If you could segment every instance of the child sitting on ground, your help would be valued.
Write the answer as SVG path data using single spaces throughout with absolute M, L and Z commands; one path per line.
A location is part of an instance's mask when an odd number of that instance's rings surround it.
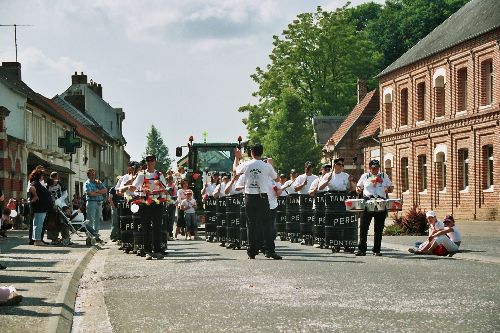
M 4 208 L 2 214 L 2 216 L 0 222 L 0 236 L 3 237 L 7 237 L 6 234 L 6 230 L 8 230 L 12 228 L 10 213 L 11 215 L 11 209 L 7 208 Z

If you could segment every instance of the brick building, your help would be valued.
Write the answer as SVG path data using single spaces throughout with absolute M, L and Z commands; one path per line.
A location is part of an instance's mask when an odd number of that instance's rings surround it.
M 325 157 L 332 159 L 343 157 L 345 160 L 345 172 L 349 173 L 354 179 L 358 179 L 365 171 L 365 165 L 364 152 L 359 140 L 360 135 L 366 127 L 372 120 L 379 110 L 379 94 L 378 90 L 374 90 L 368 93 L 364 90 L 358 88 L 358 103 L 337 129 L 333 133 L 324 146 L 323 150 Z
M 395 188 L 393 196 L 404 198 L 404 210 L 413 205 L 438 211 L 439 217 L 448 212 L 459 218 L 489 220 L 500 218 L 500 125 L 500 0 L 472 0 L 379 74 L 380 90 L 379 145 L 365 141 L 376 133 L 375 124 L 365 130 L 361 138 L 366 146 L 366 157 L 378 149 L 385 169 L 390 170 Z

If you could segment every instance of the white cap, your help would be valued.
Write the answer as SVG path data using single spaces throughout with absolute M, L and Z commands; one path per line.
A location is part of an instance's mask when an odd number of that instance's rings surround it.
M 436 215 L 435 211 L 427 211 L 426 215 L 426 219 L 428 217 L 436 217 Z

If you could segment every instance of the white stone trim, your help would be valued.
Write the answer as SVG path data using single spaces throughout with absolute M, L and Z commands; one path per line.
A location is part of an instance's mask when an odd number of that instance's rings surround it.
M 443 67 L 439 67 L 441 68 L 436 69 L 433 75 L 433 81 L 432 79 L 433 87 L 437 87 L 436 82 L 437 79 L 442 76 L 443 78 L 443 84 L 446 84 L 446 69 Z
M 387 87 L 383 89 L 383 100 L 384 104 L 387 103 L 392 103 L 393 99 L 392 97 L 393 93 L 393 88 L 391 87 Z M 386 97 L 389 96 L 389 98 Z
M 439 153 L 443 153 L 444 155 L 444 162 L 448 161 L 447 160 L 447 148 L 446 144 L 439 144 L 435 146 L 433 153 L 433 158 L 434 162 L 437 162 L 437 156 Z

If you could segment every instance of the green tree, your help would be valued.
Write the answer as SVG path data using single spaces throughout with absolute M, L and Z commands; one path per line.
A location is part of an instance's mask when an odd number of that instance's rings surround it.
M 276 113 L 270 120 L 269 130 L 264 139 L 265 154 L 273 157 L 275 168 L 281 172 L 287 173 L 292 168 L 296 168 L 300 171 L 306 161 L 311 161 L 316 164 L 319 162 L 321 154 L 321 148 L 314 142 L 312 124 L 306 114 L 302 109 L 302 104 L 299 95 L 291 89 L 285 89 L 282 94 L 281 98 L 281 102 Z
M 248 115 L 244 121 L 248 131 L 248 137 L 253 141 L 262 141 L 271 131 L 275 137 L 280 137 L 275 132 L 280 130 L 283 126 L 273 127 L 278 112 L 283 109 L 283 98 L 290 93 L 283 93 L 289 89 L 294 92 L 301 104 L 301 113 L 300 117 L 304 116 L 308 125 L 301 128 L 301 133 L 295 133 L 295 137 L 308 136 L 306 141 L 313 143 L 312 118 L 319 115 L 346 115 L 356 103 L 356 82 L 358 77 L 373 78 L 379 70 L 380 57 L 365 31 L 357 31 L 358 20 L 352 19 L 349 15 L 346 7 L 330 12 L 324 11 L 318 6 L 316 13 L 301 13 L 283 32 L 281 36 L 273 36 L 273 49 L 269 57 L 271 62 L 265 69 L 258 67 L 251 77 L 258 85 L 258 90 L 252 94 L 258 98 L 258 103 L 245 105 L 239 108 L 239 112 L 247 112 Z M 278 165 L 294 159 L 295 155 L 290 152 L 277 161 Z M 375 88 L 377 83 L 370 79 L 370 85 Z
M 156 169 L 164 173 L 170 169 L 171 164 L 173 160 L 169 158 L 169 151 L 167 147 L 164 143 L 160 133 L 156 127 L 153 124 L 150 131 L 147 136 L 147 141 L 146 150 L 144 154 L 143 153 L 143 158 L 148 155 L 153 154 L 155 155 L 157 160 L 156 165 Z
M 456 11 L 470 0 L 387 0 L 382 10 L 376 19 L 372 20 L 367 24 L 366 28 L 371 40 L 383 54 L 383 69 L 392 63 Z

